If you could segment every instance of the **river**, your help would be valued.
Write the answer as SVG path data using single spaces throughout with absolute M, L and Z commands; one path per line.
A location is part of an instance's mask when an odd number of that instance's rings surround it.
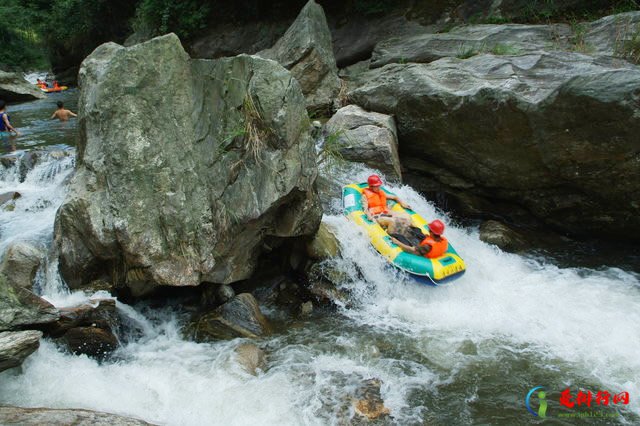
M 461 227 L 408 186 L 391 187 L 425 217 L 441 217 L 449 224 L 446 235 L 466 261 L 468 272 L 453 284 L 437 288 L 421 286 L 389 270 L 360 233 L 340 215 L 338 193 L 325 217 L 342 243 L 341 256 L 327 265 L 343 272 L 342 289 L 348 292 L 348 300 L 335 310 L 317 309 L 310 318 L 293 322 L 272 336 L 258 340 L 269 356 L 267 370 L 252 377 L 234 362 L 234 349 L 243 339 L 201 345 L 181 338 L 180 329 L 187 315 L 176 305 L 154 310 L 148 303 L 131 306 L 118 302 L 118 309 L 137 329 L 111 360 L 101 363 L 86 357 L 66 354 L 48 340 L 20 368 L 0 373 L 0 404 L 36 407 L 81 408 L 127 415 L 163 425 L 248 425 L 350 424 L 357 421 L 352 405 L 353 395 L 365 379 L 381 379 L 381 394 L 392 415 L 377 424 L 519 424 L 540 422 L 525 409 L 525 395 L 534 386 L 545 386 L 549 398 L 549 417 L 572 410 L 559 409 L 559 393 L 569 387 L 574 396 L 579 390 L 629 392 L 631 403 L 604 407 L 592 406 L 590 410 L 619 416 L 606 419 L 590 418 L 589 423 L 632 424 L 640 421 L 640 276 L 615 264 L 595 269 L 556 263 L 547 258 L 509 254 L 480 241 L 477 228 Z M 11 241 L 24 240 L 50 247 L 55 213 L 65 196 L 65 179 L 73 172 L 77 121 L 64 124 L 47 121 L 59 98 L 75 111 L 77 92 L 69 91 L 42 100 L 9 107 L 13 122 L 24 135 L 3 147 L 3 157 L 15 157 L 10 167 L 0 165 L 0 192 L 15 191 L 22 193 L 13 210 L 0 209 L 0 253 Z M 59 307 L 87 300 L 91 294 L 68 292 L 58 275 L 53 261 L 48 263 L 37 276 L 36 291 Z M 365 180 L 370 170 L 354 166 L 337 180 Z M 32 152 L 41 152 L 37 165 L 21 175 L 19 166 Z M 555 419 L 549 424 L 574 424 L 571 420 Z M 267 315 L 278 315 L 271 306 L 263 306 Z

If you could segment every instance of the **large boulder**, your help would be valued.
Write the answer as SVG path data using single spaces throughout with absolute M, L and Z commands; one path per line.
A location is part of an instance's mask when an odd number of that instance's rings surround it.
M 326 124 L 326 143 L 331 143 L 344 159 L 351 161 L 363 162 L 371 167 L 378 169 L 389 176 L 393 176 L 399 179 L 402 177 L 398 153 L 397 130 L 393 117 L 389 115 L 366 111 L 356 105 L 349 105 L 338 110 Z
M 326 111 L 331 109 L 334 100 L 338 94 L 340 87 L 338 72 L 332 47 L 331 36 L 323 9 L 313 0 L 309 0 L 296 19 L 286 32 L 271 49 L 260 52 L 260 56 L 275 60 L 291 71 L 292 75 L 297 79 L 306 98 L 307 108 L 312 111 Z
M 376 45 L 371 60 L 371 68 L 377 68 L 392 63 L 406 63 L 410 62 L 425 63 L 431 62 L 444 57 L 459 57 L 463 58 L 482 53 L 493 53 L 499 55 L 507 55 L 520 54 L 552 48 L 559 49 L 566 46 L 571 33 L 571 27 L 565 24 L 543 25 L 530 25 L 511 24 L 507 25 L 477 25 L 456 27 L 449 32 L 433 34 L 428 33 L 405 37 L 393 38 L 383 41 Z
M 22 329 L 28 327 L 39 326 L 56 321 L 59 317 L 59 312 L 54 306 L 25 289 L 8 283 L 4 275 L 0 274 L 0 331 Z
M 8 102 L 20 102 L 38 99 L 44 99 L 46 96 L 39 88 L 25 80 L 22 74 L 0 71 L 0 98 Z
M 597 235 L 628 240 L 640 239 L 640 169 L 637 165 L 640 106 L 637 99 L 640 88 L 640 68 L 614 59 L 565 52 L 561 53 L 541 53 L 513 56 L 479 55 L 465 60 L 446 58 L 427 64 L 392 64 L 368 72 L 361 85 L 348 93 L 352 101 L 367 109 L 395 116 L 399 134 L 401 159 L 405 168 L 405 179 L 426 191 L 428 182 L 438 182 L 439 190 L 454 197 L 465 193 L 486 201 L 486 207 L 508 204 L 561 231 L 582 235 Z
M 31 289 L 35 277 L 38 269 L 45 256 L 45 252 L 40 248 L 25 242 L 17 242 L 10 245 L 7 250 L 0 265 L 0 273 L 5 275 L 9 283 L 27 289 Z
M 525 249 L 527 246 L 526 238 L 508 226 L 500 222 L 493 220 L 489 220 L 482 223 L 480 227 L 480 240 L 490 244 L 493 244 L 506 251 L 513 252 Z
M 54 426 L 58 425 L 91 426 L 142 426 L 151 424 L 143 421 L 118 415 L 87 410 L 73 409 L 28 408 L 8 406 L 0 406 L 0 424 L 5 425 L 14 425 L 37 426 L 45 424 Z
M 29 330 L 27 331 L 5 332 L 0 332 L 0 371 L 19 366 L 27 357 L 38 349 L 39 345 L 39 341 L 42 336 L 42 332 L 38 331 Z
M 315 149 L 309 133 L 309 121 L 300 87 L 290 73 L 275 62 L 246 55 L 216 60 L 190 60 L 175 35 L 171 34 L 127 48 L 111 43 L 100 46 L 84 61 L 80 73 L 80 133 L 77 167 L 67 198 L 56 215 L 55 236 L 60 255 L 60 270 L 69 286 L 74 289 L 101 277 L 108 277 L 108 281 L 127 286 L 137 295 L 150 291 L 156 286 L 195 286 L 202 282 L 229 283 L 251 276 L 265 238 L 289 239 L 313 234 L 318 227 L 321 211 L 313 184 L 317 174 Z

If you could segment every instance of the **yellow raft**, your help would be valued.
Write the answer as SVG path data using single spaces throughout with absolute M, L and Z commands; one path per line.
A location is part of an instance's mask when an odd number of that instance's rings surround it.
M 418 281 L 426 284 L 439 285 L 458 278 L 464 274 L 466 267 L 464 262 L 457 253 L 450 242 L 447 250 L 442 256 L 432 259 L 405 252 L 391 241 L 391 238 L 377 222 L 370 221 L 363 210 L 361 201 L 364 189 L 368 187 L 367 183 L 346 185 L 343 189 L 343 204 L 344 214 L 352 221 L 365 230 L 376 250 L 386 258 L 391 265 L 404 271 Z M 413 225 L 421 230 L 425 235 L 429 233 L 427 221 L 412 210 L 401 207 L 399 203 L 389 200 L 390 210 L 398 212 L 404 212 L 410 216 Z M 395 195 L 385 188 L 381 187 L 384 192 L 391 195 Z

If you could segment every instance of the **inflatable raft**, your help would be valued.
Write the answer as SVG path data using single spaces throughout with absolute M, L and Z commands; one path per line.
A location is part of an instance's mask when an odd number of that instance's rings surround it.
M 63 91 L 68 89 L 68 86 L 57 86 L 59 87 L 41 88 L 39 89 L 47 93 L 58 92 Z
M 346 185 L 343 189 L 343 205 L 344 213 L 348 218 L 366 231 L 374 248 L 387 259 L 390 264 L 399 269 L 404 271 L 419 282 L 432 285 L 440 285 L 458 278 L 463 275 L 466 269 L 464 262 L 449 242 L 448 249 L 442 256 L 432 259 L 405 252 L 391 241 L 391 238 L 377 222 L 370 221 L 363 210 L 361 201 L 363 190 L 368 187 L 367 183 Z M 404 209 L 396 201 L 388 200 L 389 210 L 407 213 L 410 217 L 413 225 L 421 230 L 425 234 L 429 233 L 427 221 L 410 209 Z M 380 187 L 385 193 L 395 195 L 384 187 Z

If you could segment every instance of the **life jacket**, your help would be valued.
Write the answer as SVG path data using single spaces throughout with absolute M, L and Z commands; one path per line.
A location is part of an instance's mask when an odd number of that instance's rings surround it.
M 4 132 L 8 131 L 8 129 L 5 124 L 3 116 L 7 115 L 7 119 L 9 119 L 9 116 L 5 113 L 0 113 L 0 132 Z
M 448 248 L 448 242 L 446 238 L 440 236 L 440 241 L 437 241 L 430 236 L 427 236 L 420 244 L 420 246 L 424 246 L 428 245 L 432 248 L 424 257 L 431 258 L 436 258 L 441 256 L 445 253 Z
M 380 190 L 376 193 L 367 188 L 362 191 L 366 197 L 369 211 L 372 215 L 388 212 L 387 205 L 387 199 L 386 195 L 383 190 Z

